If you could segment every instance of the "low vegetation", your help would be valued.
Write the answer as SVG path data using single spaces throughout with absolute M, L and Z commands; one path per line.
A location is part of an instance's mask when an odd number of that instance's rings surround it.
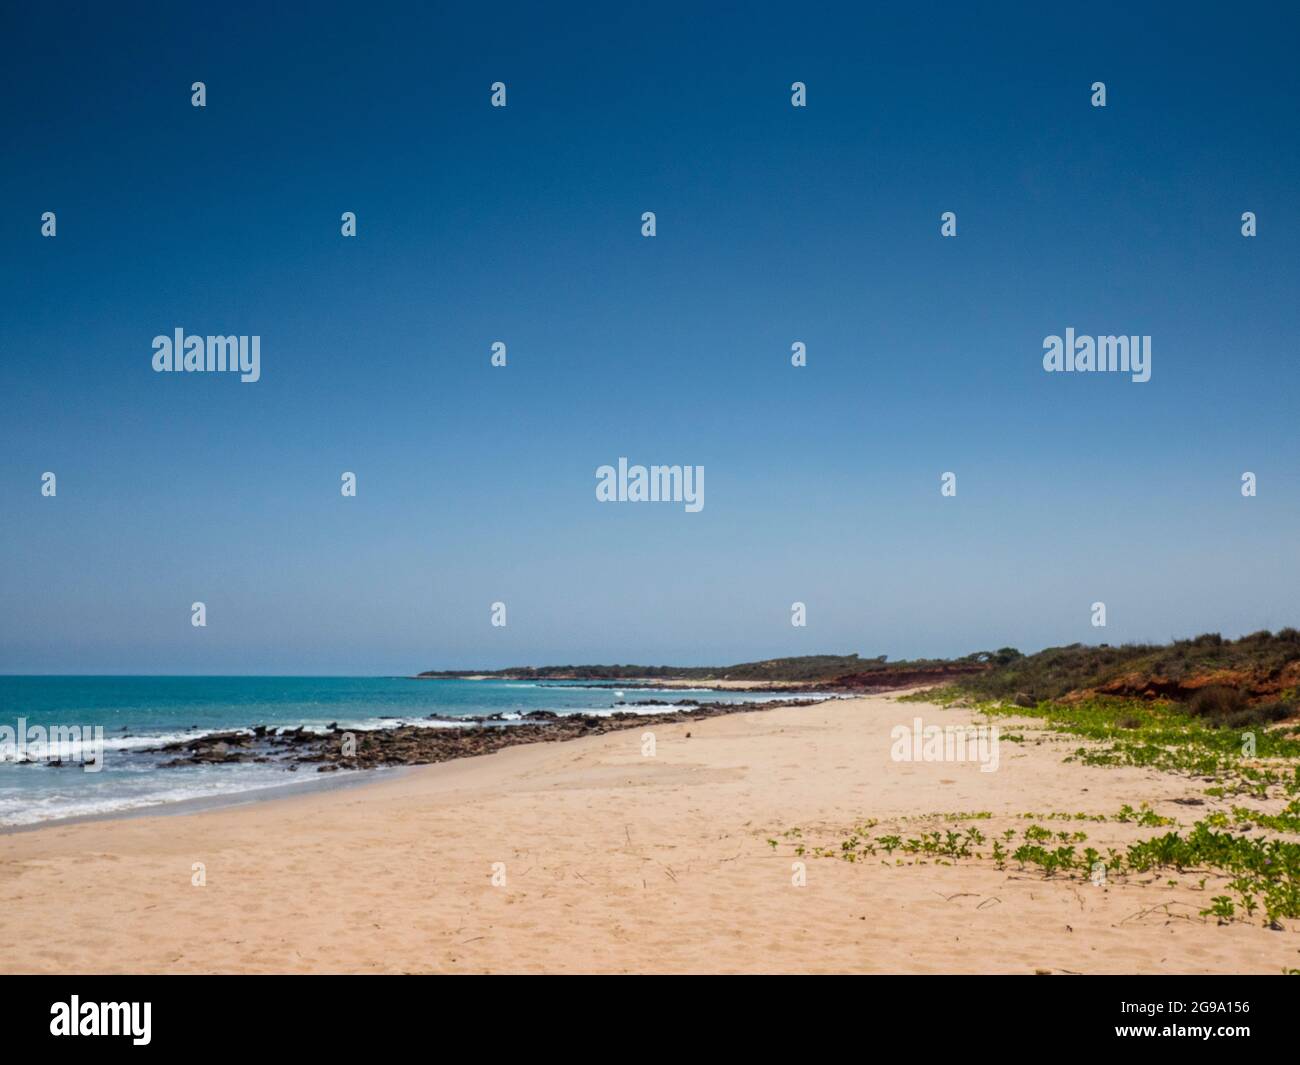
M 1120 647 L 1072 645 L 1025 656 L 1007 649 L 987 657 L 988 668 L 902 699 L 968 707 L 991 719 L 1015 719 L 1027 737 L 1051 733 L 1083 741 L 1066 747 L 1065 759 L 1090 765 L 1145 767 L 1198 779 L 1208 800 L 1231 805 L 1204 813 L 1186 827 L 1148 808 L 1124 807 L 1114 814 L 1025 813 L 997 832 L 988 812 L 945 815 L 924 831 L 883 830 L 869 820 L 829 846 L 812 845 L 795 829 L 794 853 L 854 862 L 881 861 L 888 865 L 983 862 L 1002 869 L 1105 884 L 1157 877 L 1205 894 L 1198 916 L 1224 924 L 1248 919 L 1279 930 L 1283 919 L 1300 919 L 1300 703 L 1300 631 L 1286 628 L 1279 633 L 1259 632 L 1235 641 L 1209 634 L 1161 647 L 1138 645 Z M 1163 830 L 1118 846 L 1097 846 L 1076 822 L 1109 822 Z M 1284 803 L 1262 811 L 1248 803 Z
M 1105 695 L 1151 701 L 1164 700 L 1184 705 L 1188 714 L 1216 727 L 1237 728 L 1266 725 L 1295 718 L 1300 707 L 1300 630 L 1287 628 L 1275 633 L 1262 631 L 1231 641 L 1214 632 L 1160 646 L 1137 644 L 1119 646 L 1073 644 L 1026 655 L 1011 647 L 972 653 L 959 658 L 889 661 L 886 656 L 814 655 L 778 658 L 720 666 L 683 666 L 616 664 L 521 666 L 492 671 L 429 671 L 418 675 L 426 680 L 477 675 L 509 679 L 622 681 L 640 679 L 657 680 L 770 682 L 844 689 L 898 687 L 920 683 L 954 681 L 969 695 L 988 701 L 1005 700 L 1030 708 L 1047 701 L 1074 700 Z
M 1217 693 L 1205 699 L 1205 709 L 1226 714 L 1246 703 L 1264 702 L 1293 709 L 1300 700 L 1295 685 L 1300 679 L 1300 630 L 1286 628 L 1274 634 L 1265 630 L 1231 641 L 1214 632 L 1160 646 L 1134 644 L 1121 646 L 1072 644 L 993 663 L 993 668 L 962 680 L 963 688 L 987 698 L 1012 699 L 1023 697 L 1034 703 L 1088 692 L 1194 698 L 1202 687 L 1214 686 Z M 1237 691 L 1241 701 L 1233 708 L 1224 690 Z
M 1185 886 L 1207 896 L 1199 915 L 1225 924 L 1234 920 L 1259 920 L 1268 927 L 1281 928 L 1280 920 L 1300 918 L 1300 842 L 1235 833 L 1230 829 L 1269 824 L 1290 832 L 1300 827 L 1300 801 L 1293 800 L 1279 819 L 1237 807 L 1231 818 L 1220 813 L 1197 821 L 1184 831 L 1145 805 L 1138 811 L 1127 805 L 1111 816 L 1084 813 L 1022 814 L 1018 819 L 1032 822 L 996 831 L 970 822 L 990 823 L 994 815 L 982 812 L 923 819 L 937 823 L 938 827 L 909 831 L 904 827 L 879 832 L 879 821 L 865 820 L 833 845 L 819 845 L 806 840 L 801 829 L 792 829 L 767 842 L 775 849 L 783 843 L 798 857 L 830 858 L 852 863 L 879 862 L 894 866 L 983 862 L 1000 870 L 1037 871 L 1042 877 L 1082 880 L 1099 887 L 1157 873 L 1172 887 L 1191 877 Z M 1052 827 L 1039 822 L 1114 822 L 1152 828 L 1176 826 L 1171 830 L 1120 847 L 1091 845 L 1088 832 L 1078 828 Z

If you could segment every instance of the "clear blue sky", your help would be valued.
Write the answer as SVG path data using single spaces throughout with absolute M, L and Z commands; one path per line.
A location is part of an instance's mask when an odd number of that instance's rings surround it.
M 0 28 L 0 672 L 377 673 L 544 662 L 722 662 L 819 651 L 916 656 L 1083 641 L 1161 640 L 1211 629 L 1231 634 L 1300 622 L 1298 419 L 1300 236 L 1298 10 L 1292 5 L 994 5 L 607 5 L 264 5 L 53 5 L 11 5 Z M 1153 336 L 1153 380 L 1043 373 L 1042 340 L 1066 329 Z M 151 372 L 152 337 L 174 330 L 261 335 L 262 381 Z M 595 468 L 619 458 L 706 467 L 706 508 L 596 503 Z M 488 365 L 492 341 L 508 343 L 508 368 Z M 342 471 L 358 473 L 358 498 L 339 496 Z M 808 83 L 808 107 L 790 107 L 792 81 Z M 958 497 L 940 498 L 939 476 L 957 472 Z M 809 366 L 789 366 L 792 341 L 808 344 Z M 1259 237 L 1239 235 L 1244 210 L 1258 213 Z M 1108 604 L 1106 630 L 1088 624 L 1093 601 Z M 358 213 L 359 236 L 339 236 L 344 210 Z M 807 603 L 808 627 L 790 627 L 791 602 Z M 1259 475 L 1259 497 L 1240 496 L 1244 470 Z M 508 84 L 508 107 L 488 106 L 495 80 Z M 658 236 L 640 237 L 640 214 L 657 212 Z M 58 237 L 40 237 L 43 211 L 57 212 Z M 958 237 L 938 235 L 946 210 L 958 213 Z M 189 106 L 194 80 L 207 83 L 207 108 Z M 508 603 L 508 627 L 488 623 L 495 600 Z M 1095 80 L 1107 83 L 1108 107 L 1089 106 Z M 207 603 L 208 627 L 190 626 L 194 600 Z M 57 498 L 39 494 L 45 470 L 58 474 Z

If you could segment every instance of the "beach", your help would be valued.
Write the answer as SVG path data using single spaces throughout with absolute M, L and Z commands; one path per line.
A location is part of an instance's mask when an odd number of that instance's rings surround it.
M 1024 813 L 1105 816 L 1105 821 L 1077 821 L 1092 845 L 1118 847 L 1161 831 L 1112 818 L 1126 804 L 1186 824 L 1231 801 L 1208 798 L 1200 780 L 1145 768 L 1089 766 L 1064 760 L 1080 741 L 1025 725 L 1022 742 L 1002 742 L 996 772 L 965 762 L 895 761 L 890 731 L 919 717 L 939 726 L 972 723 L 972 713 L 880 695 L 653 726 L 653 749 L 639 727 L 413 768 L 367 784 L 188 814 L 108 819 L 0 835 L 0 970 L 9 973 L 590 973 L 1276 973 L 1300 966 L 1300 936 L 1290 920 L 1277 932 L 1256 919 L 1222 923 L 1201 915 L 1216 885 L 1160 871 L 1097 883 L 984 860 L 921 863 L 895 853 L 852 863 L 811 853 L 814 845 L 833 850 L 866 818 L 906 836 L 957 823 L 955 815 L 978 813 L 986 834 L 1025 822 Z
M 761 691 L 654 685 L 609 685 L 578 680 L 443 679 L 421 682 L 402 677 L 152 676 L 0 676 L 0 828 L 78 817 L 99 817 L 183 802 L 218 804 L 261 790 L 302 785 L 324 761 L 339 770 L 437 761 L 520 742 L 547 724 L 547 738 L 616 725 L 619 715 L 704 714 L 703 701 L 724 708 L 777 700 L 829 697 L 805 692 Z M 342 753 L 349 736 L 355 740 L 355 759 Z M 54 771 L 26 763 L 61 763 Z

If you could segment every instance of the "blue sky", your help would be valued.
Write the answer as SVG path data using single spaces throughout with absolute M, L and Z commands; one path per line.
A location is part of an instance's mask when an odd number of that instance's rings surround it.
M 918 656 L 1085 641 L 1153 640 L 1299 624 L 1297 392 L 1300 77 L 1292 55 L 1300 16 L 1279 6 L 1081 5 L 1072 15 L 1032 5 L 866 7 L 862 5 L 374 5 L 258 6 L 39 5 L 7 14 L 0 61 L 0 672 L 379 673 L 544 662 L 723 662 L 820 651 Z M 151 372 L 152 337 L 175 330 L 261 335 L 262 380 Z M 1043 373 L 1042 338 L 1065 331 L 1152 335 L 1153 380 Z M 594 469 L 619 458 L 706 467 L 706 507 L 596 503 Z M 508 343 L 509 366 L 489 366 L 492 341 Z M 358 473 L 357 498 L 339 496 L 343 470 Z M 941 212 L 957 212 L 958 237 L 940 237 Z M 358 237 L 340 236 L 340 213 L 357 212 Z M 942 472 L 958 473 L 958 496 L 940 498 Z M 793 341 L 808 344 L 808 367 L 789 366 Z M 808 84 L 808 107 L 789 106 L 794 80 Z M 658 236 L 640 236 L 641 212 L 657 212 Z M 1107 603 L 1107 629 L 1091 627 L 1089 605 Z M 1258 214 L 1259 236 L 1240 236 L 1244 210 Z M 190 107 L 193 81 L 207 83 L 207 108 Z M 1240 496 L 1244 470 L 1258 474 L 1258 497 Z M 792 602 L 807 603 L 808 627 L 790 626 Z M 508 84 L 508 107 L 488 105 L 496 80 Z M 208 627 L 190 626 L 194 600 L 207 603 Z M 45 210 L 57 212 L 58 237 L 39 234 Z M 39 494 L 45 470 L 58 474 L 57 498 Z M 1108 85 L 1104 110 L 1088 102 L 1095 80 Z M 508 604 L 508 626 L 489 625 L 496 600 Z

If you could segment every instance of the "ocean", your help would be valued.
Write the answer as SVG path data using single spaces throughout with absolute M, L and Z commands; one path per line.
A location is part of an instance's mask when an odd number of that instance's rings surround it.
M 72 817 L 96 816 L 193 800 L 221 801 L 268 789 L 334 784 L 341 778 L 391 770 L 344 771 L 327 775 L 335 780 L 306 781 L 316 776 L 265 764 L 226 764 L 158 768 L 163 756 L 143 749 L 205 733 L 254 727 L 326 729 L 333 724 L 353 731 L 422 723 L 430 727 L 458 727 L 453 723 L 428 720 L 430 715 L 457 717 L 505 715 L 507 719 L 536 709 L 561 713 L 664 712 L 685 699 L 722 702 L 769 701 L 790 696 L 705 689 L 619 688 L 589 682 L 320 677 L 0 676 L 0 826 L 17 826 Z M 20 764 L 17 743 L 4 744 L 6 726 L 18 735 L 21 721 L 48 734 L 58 726 L 103 727 L 105 752 L 101 770 L 89 773 L 81 764 L 50 765 L 47 758 L 33 757 Z M 57 752 L 64 759 L 78 758 L 77 744 L 65 741 Z M 639 700 L 659 700 L 669 706 L 615 706 Z

